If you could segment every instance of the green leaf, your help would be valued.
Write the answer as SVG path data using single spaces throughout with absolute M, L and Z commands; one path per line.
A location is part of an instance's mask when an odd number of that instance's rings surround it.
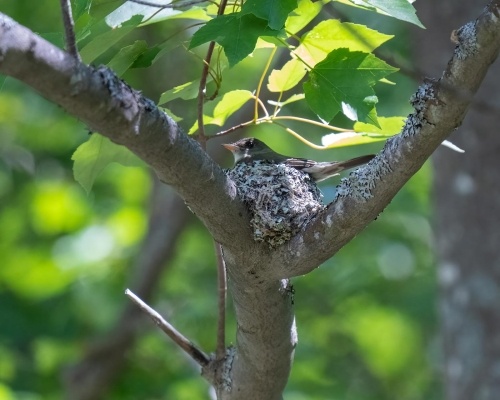
M 288 104 L 298 101 L 303 100 L 305 97 L 306 96 L 302 93 L 298 94 L 295 94 L 286 100 L 281 102 L 271 101 L 273 100 L 268 100 L 268 103 L 272 105 L 282 107 Z
M 304 64 L 300 61 L 296 59 L 291 59 L 285 64 L 281 70 L 273 70 L 269 77 L 269 81 L 267 87 L 272 92 L 283 92 L 292 88 L 296 86 L 305 75 L 306 71 Z
M 192 7 L 186 11 L 182 11 L 171 7 L 163 8 L 138 4 L 131 1 L 126 1 L 126 2 L 109 14 L 106 18 L 106 20 L 110 26 L 118 26 L 122 24 L 135 16 L 141 16 L 141 26 L 149 25 L 169 19 L 178 18 L 202 20 L 208 20 L 210 19 L 205 10 L 197 7 Z
M 295 34 L 303 28 L 314 18 L 318 15 L 322 8 L 322 3 L 317 1 L 313 2 L 310 0 L 299 0 L 298 6 L 288 18 L 285 24 L 285 28 L 287 32 L 291 34 Z
M 176 122 L 179 122 L 183 120 L 183 118 L 181 117 L 179 117 L 173 113 L 170 109 L 166 108 L 161 108 L 162 112 L 163 111 Z
M 222 126 L 230 116 L 240 109 L 246 102 L 254 97 L 252 92 L 245 90 L 234 90 L 223 95 L 221 99 L 214 108 L 213 115 L 204 115 L 204 125 L 215 125 Z M 198 126 L 196 121 L 187 133 L 190 134 L 194 133 Z
M 136 58 L 136 59 L 130 67 L 131 68 L 146 68 L 150 66 L 158 60 L 160 54 L 163 49 L 160 45 L 156 45 L 146 50 Z
M 334 133 L 326 135 L 322 137 L 322 144 L 327 148 L 336 148 L 356 145 L 367 144 L 387 139 L 387 137 L 382 135 L 378 136 L 371 136 L 367 134 L 363 134 L 354 132 L 343 132 L 341 133 Z
M 416 11 L 412 4 L 407 0 L 351 0 L 352 3 L 359 5 L 359 4 L 368 6 L 369 7 L 373 7 L 383 12 L 383 13 L 398 19 L 404 21 L 414 24 L 422 28 L 425 28 L 416 15 Z
M 214 109 L 213 115 L 208 123 L 211 124 L 222 126 L 226 121 L 233 113 L 237 111 L 249 100 L 253 98 L 253 94 L 249 91 L 245 90 L 235 90 L 227 93 L 223 95 L 223 96 Z
M 199 87 L 200 83 L 199 78 L 198 80 L 187 82 L 181 85 L 175 87 L 161 94 L 158 104 L 164 104 L 175 99 L 180 98 L 184 100 L 189 100 L 194 98 L 198 96 Z
M 332 51 L 339 48 L 347 48 L 351 51 L 362 51 L 367 53 L 371 52 L 385 42 L 393 37 L 392 35 L 387 35 L 371 29 L 365 26 L 351 23 L 343 23 L 337 20 L 329 20 L 321 22 L 310 31 L 303 36 L 300 44 L 294 53 L 308 65 L 312 67 L 322 60 Z
M 401 116 L 397 116 L 393 117 L 379 117 L 378 119 L 379 127 L 373 125 L 360 122 L 356 122 L 353 128 L 355 132 L 359 133 L 368 134 L 378 134 L 382 135 L 386 138 L 394 135 L 400 132 L 404 125 L 405 117 Z
M 143 165 L 142 161 L 125 147 L 114 143 L 102 135 L 96 134 L 92 134 L 89 140 L 79 146 L 72 156 L 74 162 L 73 171 L 75 180 L 79 182 L 85 190 L 89 193 L 96 178 L 109 163 L 116 162 L 126 166 L 138 166 Z
M 313 111 L 321 118 L 329 122 L 341 110 L 349 119 L 378 125 L 375 110 L 375 106 L 377 99 L 372 88 L 377 81 L 397 70 L 371 54 L 364 53 L 359 51 L 351 52 L 347 49 L 338 49 L 331 52 L 324 61 L 318 63 L 309 75 L 309 79 L 304 85 L 306 100 Z
M 401 130 L 404 124 L 405 117 L 399 116 L 395 117 L 378 117 L 379 127 L 367 123 L 357 122 L 354 125 L 354 131 L 350 132 L 334 133 L 326 135 L 322 137 L 322 143 L 325 147 L 332 148 L 356 145 L 365 144 L 386 140 L 387 138 L 399 133 Z
M 81 48 L 81 42 L 85 39 L 91 34 L 91 30 L 94 25 L 96 25 L 94 20 L 89 13 L 83 13 L 77 20 L 75 17 L 75 34 L 77 43 L 80 43 Z M 102 21 L 102 25 L 108 28 L 107 24 Z
M 271 29 L 278 30 L 282 29 L 288 17 L 289 13 L 293 11 L 297 6 L 297 0 L 247 0 L 243 5 L 241 13 L 243 15 L 252 14 L 257 17 L 268 21 L 268 25 Z
M 74 20 L 76 20 L 81 17 L 84 13 L 88 13 L 89 10 L 92 2 L 92 0 L 76 0 L 74 3 L 73 12 L 73 16 Z
M 170 19 L 191 19 L 195 20 L 208 21 L 212 19 L 212 17 L 208 15 L 206 9 L 195 7 L 191 7 L 191 8 L 176 15 L 171 16 Z M 152 20 L 156 22 L 154 18 Z
M 140 24 L 142 17 L 138 15 L 125 22 L 119 27 L 113 29 L 111 26 L 107 25 L 104 28 L 105 32 L 96 36 L 86 45 L 81 49 L 80 54 L 85 63 L 89 63 L 93 61 L 116 43 Z M 99 24 L 99 31 L 103 26 L 104 22 L 102 20 Z
M 238 13 L 218 16 L 210 21 L 196 32 L 193 36 L 190 43 L 189 50 L 207 42 L 214 41 L 220 44 L 224 49 L 225 54 L 231 67 L 233 66 L 250 54 L 254 49 L 259 36 L 276 36 L 281 32 L 269 28 L 265 20 L 258 18 L 251 14 L 245 15 Z
M 145 52 L 148 48 L 147 44 L 144 40 L 140 40 L 129 46 L 122 48 L 112 59 L 107 65 L 119 76 L 126 72 L 133 64 L 139 56 Z

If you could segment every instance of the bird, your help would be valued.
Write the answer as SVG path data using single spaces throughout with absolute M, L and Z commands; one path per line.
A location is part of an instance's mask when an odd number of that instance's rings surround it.
M 339 174 L 341 171 L 357 167 L 367 163 L 375 157 L 375 155 L 366 155 L 343 161 L 319 162 L 303 158 L 298 158 L 286 156 L 278 153 L 273 150 L 263 142 L 255 138 L 251 137 L 241 139 L 233 143 L 221 145 L 233 153 L 235 165 L 242 162 L 248 163 L 259 160 L 271 163 L 285 165 L 307 173 L 313 181 L 318 182 Z

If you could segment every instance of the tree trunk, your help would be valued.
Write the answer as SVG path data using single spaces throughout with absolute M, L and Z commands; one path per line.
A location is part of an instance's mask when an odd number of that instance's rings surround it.
M 500 395 L 500 189 L 499 181 L 500 153 L 499 116 L 500 64 L 492 66 L 484 84 L 476 97 L 462 126 L 450 140 L 465 150 L 465 155 L 440 148 L 433 157 L 435 168 L 435 180 L 434 185 L 436 216 L 435 228 L 439 261 L 438 274 L 440 294 L 441 330 L 446 398 L 450 400 L 475 400 L 498 399 Z M 454 44 L 443 39 L 447 38 L 472 15 L 476 15 L 482 7 L 474 2 L 457 2 L 450 0 L 443 0 L 439 2 L 421 2 L 419 14 L 425 24 L 433 34 L 433 41 L 428 40 L 428 34 L 419 34 L 417 46 L 419 67 L 429 76 L 435 76 L 446 65 L 446 58 Z

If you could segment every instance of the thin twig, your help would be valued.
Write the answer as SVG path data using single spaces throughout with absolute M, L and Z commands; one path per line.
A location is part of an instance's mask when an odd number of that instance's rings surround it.
M 65 28 L 66 49 L 77 62 L 81 62 L 81 57 L 80 57 L 76 43 L 74 27 L 74 22 L 71 9 L 71 5 L 70 0 L 61 0 L 61 8 L 63 20 L 64 30 Z
M 205 97 L 205 89 L 211 60 L 215 46 L 215 41 L 210 42 L 204 62 L 198 93 L 197 115 L 198 129 L 198 140 L 203 149 L 206 149 L 206 143 L 207 139 L 205 135 L 203 116 L 203 109 Z M 223 15 L 228 0 L 222 0 L 219 7 L 217 15 Z
M 259 81 L 255 95 L 254 114 L 254 119 L 255 121 L 259 118 L 258 113 L 258 109 L 260 97 L 260 94 L 265 77 L 270 67 L 277 50 L 277 46 L 273 48 L 260 77 Z M 268 112 L 263 104 L 261 104 L 265 111 L 267 116 L 268 116 Z
M 156 311 L 149 306 L 131 291 L 126 288 L 125 294 L 139 306 L 143 312 L 150 316 L 150 317 L 159 328 L 164 332 L 180 347 L 201 366 L 204 367 L 209 364 L 209 357 L 201 350 L 179 332 L 170 324 Z
M 206 83 L 210 66 L 211 59 L 215 45 L 214 41 L 209 43 L 207 54 L 204 61 L 203 67 L 202 74 L 200 78 L 200 83 L 198 93 L 197 113 L 198 131 L 198 140 L 204 150 L 206 147 L 206 139 L 204 127 L 203 111 L 205 96 Z
M 168 8 L 180 7 L 191 6 L 200 3 L 207 2 L 207 0 L 196 0 L 181 2 L 183 1 L 173 1 L 168 3 L 160 4 L 148 1 L 142 0 L 127 0 L 129 1 L 137 4 L 161 8 L 163 9 Z
M 225 130 L 223 131 L 221 131 L 216 134 L 212 136 L 208 137 L 208 139 L 213 139 L 211 138 L 217 137 L 224 136 L 237 130 L 249 125 L 254 124 L 254 122 L 255 121 L 252 120 L 241 123 Z
M 225 262 L 223 258 L 222 250 L 222 246 L 214 240 L 215 251 L 217 258 L 218 282 L 218 317 L 217 336 L 216 359 L 221 361 L 225 356 L 225 324 L 226 302 L 227 282 Z

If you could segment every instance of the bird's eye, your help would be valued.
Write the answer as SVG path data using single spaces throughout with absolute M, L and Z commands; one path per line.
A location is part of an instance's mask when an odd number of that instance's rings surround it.
M 253 148 L 254 146 L 254 141 L 250 140 L 247 142 L 247 148 Z

